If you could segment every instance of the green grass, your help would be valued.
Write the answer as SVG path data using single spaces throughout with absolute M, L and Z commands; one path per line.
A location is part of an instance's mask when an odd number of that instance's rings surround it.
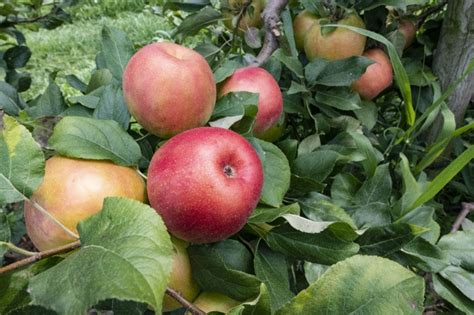
M 58 76 L 56 80 L 67 97 L 78 93 L 68 86 L 64 78 L 67 74 L 74 74 L 84 81 L 88 81 L 92 71 L 95 67 L 95 58 L 100 45 L 100 34 L 103 26 L 115 27 L 124 30 L 136 46 L 141 46 L 154 40 L 159 30 L 170 30 L 171 27 L 164 18 L 154 14 L 149 10 L 144 10 L 143 1 L 99 1 L 100 5 L 88 0 L 85 4 L 72 8 L 71 13 L 73 17 L 72 24 L 67 24 L 53 30 L 41 30 L 37 32 L 24 30 L 28 45 L 32 52 L 32 56 L 26 68 L 32 75 L 33 80 L 32 87 L 22 95 L 28 100 L 43 92 L 49 81 L 49 74 L 56 72 Z

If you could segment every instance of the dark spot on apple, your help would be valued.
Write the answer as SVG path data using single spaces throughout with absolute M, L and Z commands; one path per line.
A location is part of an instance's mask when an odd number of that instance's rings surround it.
M 229 177 L 234 177 L 235 173 L 233 168 L 229 165 L 224 166 L 224 170 L 223 168 L 225 174 Z

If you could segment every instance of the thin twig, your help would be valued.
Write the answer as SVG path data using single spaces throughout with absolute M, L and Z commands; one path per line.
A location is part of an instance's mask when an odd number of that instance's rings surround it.
M 190 302 L 185 299 L 180 293 L 171 288 L 167 287 L 165 292 L 170 296 L 177 301 L 191 312 L 191 314 L 196 315 L 205 315 L 206 313 Z
M 448 2 L 447 0 L 442 0 L 438 5 L 430 7 L 425 11 L 421 13 L 418 17 L 418 21 L 417 22 L 418 26 L 422 25 L 429 16 L 443 9 L 444 7 Z
M 18 254 L 25 256 L 33 256 L 37 254 L 37 252 L 32 252 L 16 246 L 13 244 L 9 242 L 6 242 L 0 241 L 0 245 L 3 246 L 5 246 L 9 250 Z
M 16 262 L 8 265 L 4 267 L 0 268 L 0 274 L 6 273 L 33 263 L 45 258 L 59 254 L 65 253 L 77 248 L 80 247 L 80 241 L 78 240 L 66 245 L 60 247 L 45 251 L 39 252 L 34 255 Z
M 462 209 L 455 221 L 452 227 L 451 232 L 452 233 L 458 231 L 466 217 L 468 216 L 471 211 L 474 211 L 474 203 L 464 203 L 463 201 L 462 205 Z
M 265 28 L 265 36 L 263 45 L 254 63 L 255 66 L 261 66 L 272 54 L 279 46 L 278 40 L 281 35 L 280 25 L 281 25 L 280 15 L 282 11 L 285 7 L 288 4 L 289 0 L 273 0 L 269 1 L 262 14 L 263 19 Z

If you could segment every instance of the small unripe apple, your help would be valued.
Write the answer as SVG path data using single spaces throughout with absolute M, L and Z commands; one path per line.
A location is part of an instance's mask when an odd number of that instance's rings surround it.
M 264 0 L 250 0 L 251 2 L 245 12 L 242 16 L 239 23 L 238 28 L 239 33 L 243 33 L 251 27 L 261 28 L 263 20 L 262 22 L 261 14 L 264 8 L 265 4 Z M 234 23 L 236 23 L 240 12 L 246 4 L 247 0 L 227 0 L 228 4 L 224 13 L 224 24 L 229 30 L 233 30 L 235 26 Z
M 359 93 L 362 99 L 367 100 L 371 100 L 392 84 L 393 76 L 392 67 L 389 58 L 382 49 L 374 48 L 367 51 L 362 55 L 376 62 L 368 66 L 364 74 L 352 84 L 352 89 Z
M 353 56 L 360 55 L 363 53 L 366 41 L 366 37 L 350 30 L 345 28 L 339 27 L 332 31 L 323 35 L 321 31 L 320 19 L 310 27 L 304 39 L 304 50 L 307 57 L 311 61 L 317 58 L 322 58 L 330 60 L 335 60 L 344 59 Z M 356 14 L 350 14 L 336 23 L 342 25 L 352 26 L 365 29 L 365 25 L 362 19 Z
M 296 16 L 293 22 L 293 28 L 295 40 L 296 48 L 300 51 L 304 51 L 304 39 L 308 31 L 311 27 L 317 20 L 318 17 L 306 10 L 303 10 Z
M 283 110 L 283 98 L 278 83 L 269 72 L 262 68 L 250 66 L 242 68 L 236 70 L 233 75 L 225 80 L 219 87 L 219 98 L 230 92 L 246 92 L 259 93 L 258 110 L 253 130 L 255 136 L 258 137 L 276 124 Z
M 417 25 L 412 20 L 408 19 L 401 19 L 399 22 L 398 31 L 402 33 L 403 34 L 405 38 L 405 42 L 404 49 L 410 46 L 414 41 L 416 37 Z
M 234 307 L 241 303 L 225 295 L 219 293 L 213 292 L 202 292 L 193 303 L 197 307 L 207 313 L 212 312 L 217 312 L 226 313 Z
M 142 126 L 148 131 L 163 138 L 167 138 L 189 129 L 205 125 L 211 116 L 216 100 L 216 86 L 212 71 L 204 58 L 198 53 L 188 48 L 176 44 L 163 42 L 148 45 L 142 48 L 132 56 L 125 69 L 123 77 L 123 88 L 125 100 L 131 113 Z
M 44 181 L 33 194 L 30 199 L 38 204 L 71 231 L 77 233 L 76 225 L 81 221 L 99 212 L 102 208 L 104 197 L 125 197 L 144 202 L 146 198 L 146 189 L 145 182 L 134 169 L 116 165 L 108 161 L 84 160 L 55 156 L 46 161 Z M 64 230 L 49 218 L 41 213 L 31 202 L 27 201 L 24 207 L 27 232 L 33 243 L 38 249 L 42 251 L 58 247 L 74 241 L 75 239 L 67 234 Z
M 195 243 L 208 243 L 225 239 L 239 231 L 246 222 L 259 200 L 263 184 L 263 171 L 261 162 L 255 150 L 249 142 L 239 134 L 226 129 L 214 127 L 201 127 L 184 132 L 172 138 L 156 151 L 150 163 L 147 187 L 149 199 L 152 206 L 161 216 L 167 227 L 169 232 L 181 239 Z
M 188 254 L 187 251 L 188 243 L 173 237 L 171 238 L 175 251 L 173 262 L 172 270 L 168 286 L 181 294 L 187 301 L 193 301 L 199 293 L 199 288 L 192 277 L 192 272 Z M 183 306 L 170 296 L 165 295 L 163 303 L 163 311 L 165 312 L 174 310 L 182 307 Z

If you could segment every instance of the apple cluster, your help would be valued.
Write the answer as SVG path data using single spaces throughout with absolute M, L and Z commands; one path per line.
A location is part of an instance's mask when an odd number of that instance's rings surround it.
M 374 48 L 364 51 L 366 44 L 366 37 L 347 28 L 341 27 L 334 29 L 322 28 L 323 23 L 323 19 L 304 9 L 294 18 L 293 25 L 296 45 L 297 49 L 305 53 L 306 57 L 311 61 L 317 58 L 321 58 L 329 60 L 338 60 L 361 55 L 375 62 L 368 66 L 365 73 L 357 80 L 353 83 L 352 88 L 355 91 L 365 100 L 372 100 L 387 88 L 391 86 L 393 79 L 393 74 L 390 59 L 382 48 Z M 402 19 L 399 23 L 398 31 L 405 37 L 405 44 L 404 48 L 406 48 L 414 41 L 416 32 L 416 25 L 411 21 L 407 19 Z M 342 19 L 338 20 L 336 24 L 343 25 L 365 29 L 365 23 L 355 12 L 345 14 Z
M 191 276 L 191 268 L 186 249 L 189 243 L 209 243 L 225 239 L 236 233 L 243 227 L 259 200 L 263 186 L 263 170 L 262 163 L 255 149 L 244 137 L 231 130 L 215 127 L 205 127 L 214 109 L 217 98 L 232 92 L 245 91 L 259 93 L 258 110 L 253 129 L 255 137 L 270 138 L 275 128 L 281 128 L 283 101 L 279 85 L 270 73 L 259 67 L 243 67 L 217 86 L 211 69 L 203 57 L 191 49 L 172 43 L 163 43 L 148 44 L 134 54 L 124 70 L 123 79 L 124 98 L 130 112 L 144 129 L 166 141 L 154 154 L 148 169 L 147 183 L 134 168 L 116 165 L 109 161 L 96 161 L 57 156 L 46 161 L 44 181 L 25 205 L 25 219 L 28 234 L 36 247 L 43 251 L 67 244 L 76 240 L 70 235 L 77 232 L 76 226 L 79 222 L 100 211 L 104 198 L 112 196 L 131 198 L 143 202 L 148 202 L 162 218 L 171 236 L 176 251 L 169 285 L 192 302 L 200 291 Z M 205 292 L 195 301 L 206 309 L 215 299 L 226 302 L 218 305 L 232 305 L 238 302 L 217 296 L 213 293 Z M 170 311 L 181 306 L 173 299 L 165 297 L 163 311 Z

